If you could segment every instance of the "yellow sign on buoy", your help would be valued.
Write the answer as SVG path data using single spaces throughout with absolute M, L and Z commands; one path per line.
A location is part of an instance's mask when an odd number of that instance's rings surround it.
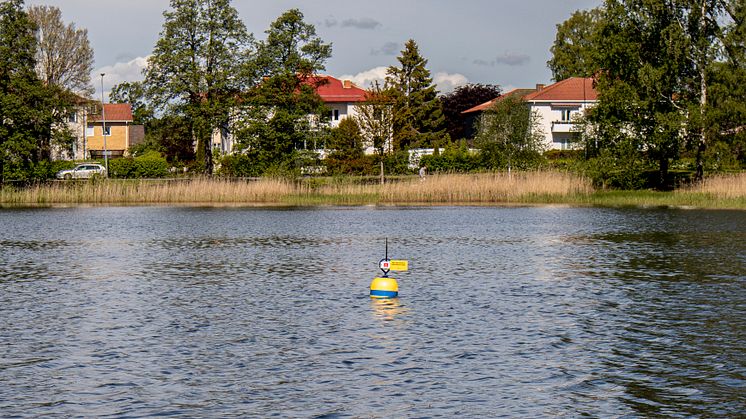
M 391 271 L 408 271 L 408 261 L 406 260 L 391 260 L 389 265 Z

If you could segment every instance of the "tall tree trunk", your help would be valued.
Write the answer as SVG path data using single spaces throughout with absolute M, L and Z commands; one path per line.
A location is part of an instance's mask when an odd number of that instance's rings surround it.
M 667 158 L 664 153 L 659 159 L 659 190 L 667 190 L 671 188 L 668 183 L 669 163 L 668 156 Z

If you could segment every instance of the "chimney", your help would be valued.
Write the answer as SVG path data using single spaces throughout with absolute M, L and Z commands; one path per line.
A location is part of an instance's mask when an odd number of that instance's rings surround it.
M 540 91 L 544 89 L 545 88 L 545 84 L 536 84 L 536 91 Z
M 343 83 L 343 87 L 346 89 L 350 89 L 352 86 L 352 84 L 350 80 L 344 80 Z

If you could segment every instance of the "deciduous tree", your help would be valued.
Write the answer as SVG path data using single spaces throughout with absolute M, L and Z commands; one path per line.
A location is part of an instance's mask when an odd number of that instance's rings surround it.
M 31 19 L 37 26 L 36 36 L 38 45 L 36 56 L 36 70 L 41 80 L 50 85 L 54 85 L 84 97 L 89 97 L 94 91 L 90 76 L 93 70 L 94 53 L 89 42 L 86 29 L 78 29 L 73 22 L 65 26 L 60 9 L 50 6 L 31 6 L 28 12 Z
M 597 8 L 589 10 L 581 10 L 574 12 L 570 18 L 557 26 L 556 38 L 551 49 L 552 57 L 547 63 L 555 81 L 560 81 L 572 77 L 592 77 L 599 71 L 598 42 L 599 31 L 603 16 L 603 9 Z
M 254 82 L 246 71 L 246 64 L 253 55 L 252 38 L 229 0 L 171 0 L 170 9 L 164 12 L 165 22 L 145 72 L 145 84 L 148 96 L 159 110 L 166 113 L 177 108 L 183 111 L 190 125 L 191 138 L 187 140 L 196 143 L 198 159 L 202 161 L 204 173 L 211 174 L 213 169 L 211 138 L 213 130 L 228 119 L 239 95 Z
M 500 95 L 500 87 L 496 85 L 472 84 L 468 84 L 456 88 L 453 92 L 440 96 L 447 132 L 452 140 L 468 138 L 473 134 L 473 119 L 463 115 L 462 112 L 466 110 L 496 98 Z
M 305 22 L 303 14 L 297 9 L 291 9 L 282 14 L 269 27 L 266 40 L 259 43 L 256 61 L 252 64 L 252 68 L 260 82 L 246 99 L 251 106 L 248 110 L 249 115 L 239 135 L 243 147 L 252 149 L 266 165 L 279 164 L 290 157 L 294 149 L 302 148 L 313 135 L 312 131 L 322 129 L 327 123 L 326 108 L 316 91 L 317 87 L 326 82 L 323 78 L 317 77 L 317 73 L 325 69 L 325 62 L 331 55 L 332 48 L 318 36 L 313 25 Z
M 35 65 L 36 41 L 34 35 L 35 26 L 23 9 L 23 0 L 7 0 L 0 3 L 0 184 L 8 178 L 25 179 L 31 176 L 36 164 L 48 158 L 48 145 L 43 142 L 50 137 L 49 133 L 52 125 L 60 122 L 61 115 L 54 112 L 53 99 L 58 92 L 45 86 L 35 73 Z
M 355 106 L 357 116 L 356 118 L 367 143 L 375 149 L 377 153 L 381 156 L 385 153 L 391 151 L 391 142 L 393 138 L 394 116 L 394 95 L 388 90 L 383 89 L 377 81 L 367 92 L 367 100 Z
M 483 112 L 479 125 L 479 130 L 476 140 L 476 144 L 480 149 L 485 162 L 486 166 L 496 168 L 505 168 L 509 171 L 513 168 L 527 169 L 535 167 L 541 162 L 544 149 L 544 134 L 539 123 L 540 117 L 521 97 L 510 96 L 496 102 L 492 107 Z

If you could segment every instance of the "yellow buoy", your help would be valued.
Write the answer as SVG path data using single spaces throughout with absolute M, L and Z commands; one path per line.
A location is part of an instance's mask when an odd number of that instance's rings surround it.
M 370 298 L 396 298 L 398 295 L 398 284 L 396 279 L 388 277 L 376 277 L 372 282 L 370 286 Z

